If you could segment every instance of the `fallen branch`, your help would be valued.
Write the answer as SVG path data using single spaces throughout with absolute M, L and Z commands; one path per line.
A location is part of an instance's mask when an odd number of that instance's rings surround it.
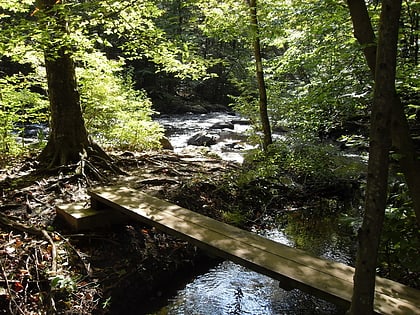
M 43 236 L 48 240 L 51 245 L 51 250 L 52 262 L 51 273 L 52 275 L 56 275 L 57 271 L 57 252 L 55 244 L 53 240 L 50 236 L 46 230 L 41 230 Z
M 81 254 L 70 242 L 70 241 L 60 234 L 61 233 L 55 232 L 61 239 L 65 241 L 68 246 L 74 251 L 82 263 L 88 276 L 90 277 L 92 275 L 92 271 L 90 267 L 90 264 L 85 263 Z
M 0 214 L 0 223 L 12 229 L 18 230 L 22 232 L 25 232 L 32 235 L 43 235 L 42 231 L 41 230 L 34 227 L 23 224 L 12 220 L 7 216 L 1 213 Z
M 9 304 L 9 308 L 10 314 L 14 314 L 12 307 L 12 302 L 15 304 L 16 308 L 21 314 L 25 314 L 25 313 L 19 306 L 13 297 L 12 291 L 8 280 L 7 274 L 2 261 L 0 261 L 1 265 L 1 267 L 4 279 L 5 279 L 7 293 L 8 295 L 10 300 Z

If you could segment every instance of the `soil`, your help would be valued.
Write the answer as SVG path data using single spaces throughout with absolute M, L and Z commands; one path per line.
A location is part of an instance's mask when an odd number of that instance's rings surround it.
M 110 185 L 127 180 L 138 189 L 221 220 L 221 199 L 217 200 L 217 194 L 211 194 L 222 175 L 235 170 L 236 165 L 205 156 L 182 156 L 166 151 L 139 153 L 126 152 L 112 155 L 116 166 L 127 174 L 118 176 L 112 172 L 102 173 L 100 179 L 93 165 L 81 171 L 79 165 L 58 169 L 50 175 L 36 171 L 36 159 L 30 158 L 10 168 L 0 170 L 0 253 L 1 261 L 0 284 L 0 314 L 146 314 L 154 310 L 189 277 L 215 264 L 217 259 L 211 258 L 193 246 L 138 222 L 131 222 L 102 229 L 74 232 L 56 217 L 55 206 L 60 203 L 89 202 L 87 189 L 99 185 Z
M 271 187 L 275 183 L 262 181 L 255 183 L 251 182 L 243 187 L 236 187 L 233 179 L 237 176 L 240 166 L 196 152 L 192 155 L 179 155 L 169 151 L 135 153 L 131 152 L 110 153 L 113 159 L 112 165 L 102 159 L 98 161 L 83 161 L 77 164 L 48 171 L 39 171 L 35 157 L 7 164 L 12 166 L 0 170 L 0 314 L 143 314 L 156 313 L 166 302 L 168 298 L 195 276 L 215 265 L 219 261 L 189 244 L 141 223 L 130 221 L 110 227 L 74 232 L 56 216 L 56 205 L 82 202 L 89 206 L 88 189 L 98 186 L 128 183 L 132 187 L 196 212 L 245 228 L 265 228 L 280 208 L 290 212 L 306 203 L 322 202 L 321 196 L 345 196 L 355 189 L 346 182 L 341 186 L 336 184 L 333 190 L 330 186 L 302 187 L 296 190 L 282 184 Z M 270 187 L 277 191 L 276 197 L 269 193 Z

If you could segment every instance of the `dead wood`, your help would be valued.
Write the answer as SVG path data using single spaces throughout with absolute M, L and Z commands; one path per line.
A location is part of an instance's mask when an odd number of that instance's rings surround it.
M 90 264 L 87 264 L 84 259 L 83 256 L 80 251 L 75 248 L 70 242 L 69 240 L 59 233 L 58 232 L 54 232 L 60 237 L 60 239 L 64 241 L 67 245 L 77 256 L 81 262 L 86 272 L 86 275 L 91 276 L 92 276 L 92 270 L 90 266 Z
M 33 235 L 43 235 L 42 230 L 36 228 L 22 223 L 17 222 L 9 218 L 7 215 L 0 213 L 0 223 L 6 226 L 11 229 L 16 230 L 27 233 Z
M 51 246 L 52 265 L 51 270 L 51 275 L 55 276 L 57 273 L 57 250 L 55 244 L 53 240 L 46 230 L 41 230 L 42 235 L 47 239 Z
M 163 185 L 168 184 L 173 185 L 177 185 L 181 184 L 181 182 L 173 179 L 167 178 L 152 178 L 150 179 L 144 179 L 139 181 L 140 184 L 149 185 Z

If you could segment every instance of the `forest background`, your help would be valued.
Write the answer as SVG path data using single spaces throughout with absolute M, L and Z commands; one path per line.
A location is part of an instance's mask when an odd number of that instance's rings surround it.
M 369 125 L 374 99 L 374 84 L 372 69 L 361 51 L 373 43 L 361 43 L 353 24 L 347 3 L 343 1 L 222 1 L 110 1 L 70 2 L 68 1 L 0 1 L 0 146 L 2 167 L 7 168 L 19 157 L 41 153 L 40 160 L 48 168 L 77 161 L 82 150 L 77 147 L 76 154 L 56 153 L 62 146 L 55 143 L 49 153 L 44 140 L 30 145 L 16 139 L 31 124 L 51 125 L 54 109 L 51 105 L 53 82 L 60 81 L 60 76 L 47 76 L 55 61 L 65 57 L 76 72 L 69 74 L 77 85 L 76 104 L 84 118 L 66 114 L 64 118 L 71 124 L 83 124 L 91 141 L 108 150 L 145 150 L 158 148 L 165 131 L 152 119 L 162 113 L 179 113 L 183 111 L 206 111 L 210 108 L 228 108 L 248 118 L 255 128 L 249 138 L 262 148 L 250 153 L 237 185 L 243 187 L 258 180 L 285 185 L 290 181 L 313 187 L 322 186 L 327 190 L 339 183 L 355 180 L 365 184 L 365 172 L 343 157 L 343 149 L 365 155 L 369 146 Z M 418 274 L 418 253 L 420 242 L 412 199 L 400 166 L 401 152 L 391 148 L 386 215 L 382 236 L 380 265 L 383 273 L 416 287 L 420 286 L 413 273 Z M 395 86 L 405 112 L 415 150 L 419 148 L 419 25 L 420 4 L 415 1 L 403 1 L 399 26 Z M 382 4 L 375 1 L 366 1 L 373 30 L 379 30 Z M 293 135 L 286 140 L 272 140 L 271 131 L 293 130 Z M 39 140 L 47 139 L 49 135 L 39 132 Z

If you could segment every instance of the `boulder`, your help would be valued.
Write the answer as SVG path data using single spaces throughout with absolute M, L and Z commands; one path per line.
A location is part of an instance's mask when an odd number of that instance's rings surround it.
M 170 144 L 170 140 L 165 136 L 163 136 L 160 140 L 160 142 L 162 149 L 169 150 L 174 150 L 174 149 L 171 143 Z
M 230 122 L 226 121 L 222 122 L 218 122 L 214 124 L 209 128 L 211 129 L 234 129 L 234 124 Z
M 251 125 L 251 121 L 247 119 L 241 118 L 239 119 L 235 119 L 231 121 L 233 124 L 242 125 Z
M 188 145 L 201 146 L 210 146 L 216 144 L 216 139 L 215 137 L 205 133 L 201 132 L 192 136 L 187 142 Z

